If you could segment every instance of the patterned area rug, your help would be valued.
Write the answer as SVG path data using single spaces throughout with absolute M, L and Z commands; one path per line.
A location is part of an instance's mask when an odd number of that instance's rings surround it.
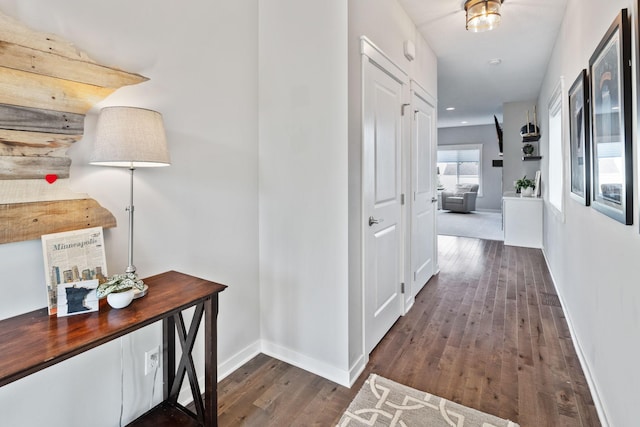
M 372 373 L 338 422 L 338 427 L 371 426 L 387 426 L 410 427 L 417 426 L 440 427 L 518 427 L 518 424 L 455 403 L 447 400 L 397 383 Z

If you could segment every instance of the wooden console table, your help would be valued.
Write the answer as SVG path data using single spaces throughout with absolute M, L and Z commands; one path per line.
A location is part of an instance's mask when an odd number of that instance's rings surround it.
M 216 322 L 218 310 L 218 293 L 224 290 L 227 286 L 173 271 L 143 279 L 150 289 L 147 296 L 133 301 L 131 305 L 121 310 L 112 309 L 102 301 L 98 312 L 62 317 L 49 316 L 46 308 L 0 321 L 0 387 L 158 321 L 163 320 L 163 402 L 130 424 L 132 426 L 162 426 L 169 425 L 192 426 L 217 426 L 217 335 Z M 191 353 L 200 322 L 203 317 L 205 326 L 205 387 L 203 400 L 198 384 Z M 196 414 L 177 403 L 178 394 L 186 374 L 189 378 Z M 188 332 L 183 321 L 182 311 L 195 306 L 195 311 Z M 182 356 L 176 366 L 176 334 L 181 342 Z

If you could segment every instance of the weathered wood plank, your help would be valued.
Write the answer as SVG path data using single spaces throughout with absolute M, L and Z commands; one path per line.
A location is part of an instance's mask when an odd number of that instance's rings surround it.
M 0 227 L 0 244 L 14 242 L 37 239 L 44 234 L 67 231 L 83 228 L 99 226 L 105 228 L 116 227 L 116 221 L 112 214 L 92 199 L 70 200 L 32 203 L 10 204 L 0 204 L 0 224 L 11 224 L 10 227 Z
M 0 39 L 0 66 L 23 71 L 102 87 L 117 88 L 127 85 L 133 85 L 149 79 L 136 73 L 130 73 L 114 68 L 73 58 L 69 58 L 53 53 L 19 45 Z
M 95 62 L 87 56 L 87 54 L 79 50 L 71 43 L 53 34 L 34 31 L 22 23 L 9 16 L 0 13 L 0 40 L 5 40 L 20 45 L 29 47 L 43 51 L 54 53 L 61 56 L 89 62 Z
M 69 187 L 69 178 L 61 178 L 52 183 L 44 179 L 4 180 L 0 179 L 0 204 L 21 203 L 31 203 L 43 201 L 82 199 L 90 198 L 88 194 L 72 191 Z
M 0 156 L 40 156 L 65 157 L 66 152 L 71 145 L 82 138 L 83 134 L 71 135 L 65 135 L 36 132 L 6 130 L 0 129 Z
M 84 128 L 84 115 L 80 114 L 20 106 L 0 104 L 0 129 L 51 133 L 58 134 L 69 134 L 74 135 L 83 134 Z M 0 58 L 3 56 L 0 52 Z
M 68 178 L 71 159 L 64 157 L 27 157 L 5 156 L 0 156 L 0 179 L 40 179 L 49 174 L 54 174 L 61 178 Z
M 110 95 L 115 89 L 96 86 L 25 72 L 4 67 L 0 67 L 0 103 L 59 111 L 65 111 L 80 114 L 84 114 L 95 104 Z

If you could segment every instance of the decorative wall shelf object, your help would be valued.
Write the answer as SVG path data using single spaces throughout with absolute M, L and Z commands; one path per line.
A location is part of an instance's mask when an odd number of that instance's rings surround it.
M 525 143 L 532 142 L 536 142 L 540 140 L 541 136 L 540 134 L 537 134 L 533 135 L 526 135 L 522 136 L 522 142 Z
M 534 104 L 533 111 L 533 123 L 530 122 L 529 111 L 527 111 L 526 118 L 526 124 L 521 128 L 520 133 L 522 140 L 522 146 L 521 150 L 523 155 L 522 160 L 538 160 L 542 157 L 539 156 L 539 147 L 538 142 L 541 138 L 540 129 L 537 122 L 536 108 Z
M 71 159 L 66 156 L 66 151 L 83 136 L 85 113 L 94 105 L 121 87 L 147 81 L 147 77 L 98 64 L 68 42 L 56 36 L 33 31 L 17 21 L 0 12 L 0 220 L 4 226 L 0 233 L 0 244 L 35 239 L 45 234 L 95 226 L 114 227 L 116 222 L 112 214 L 87 195 L 75 193 L 69 189 L 68 182 Z

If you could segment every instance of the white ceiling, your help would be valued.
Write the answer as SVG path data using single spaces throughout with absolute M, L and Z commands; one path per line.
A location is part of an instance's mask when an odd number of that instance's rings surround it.
M 472 33 L 465 30 L 464 0 L 399 0 L 435 53 L 438 59 L 438 127 L 451 127 L 493 123 L 494 113 L 502 122 L 502 103 L 536 100 L 566 7 L 567 0 L 505 0 L 502 6 L 502 23 L 496 30 L 482 33 Z M 495 58 L 501 59 L 501 65 L 490 65 L 489 61 Z M 446 111 L 446 107 L 455 107 L 455 111 Z

